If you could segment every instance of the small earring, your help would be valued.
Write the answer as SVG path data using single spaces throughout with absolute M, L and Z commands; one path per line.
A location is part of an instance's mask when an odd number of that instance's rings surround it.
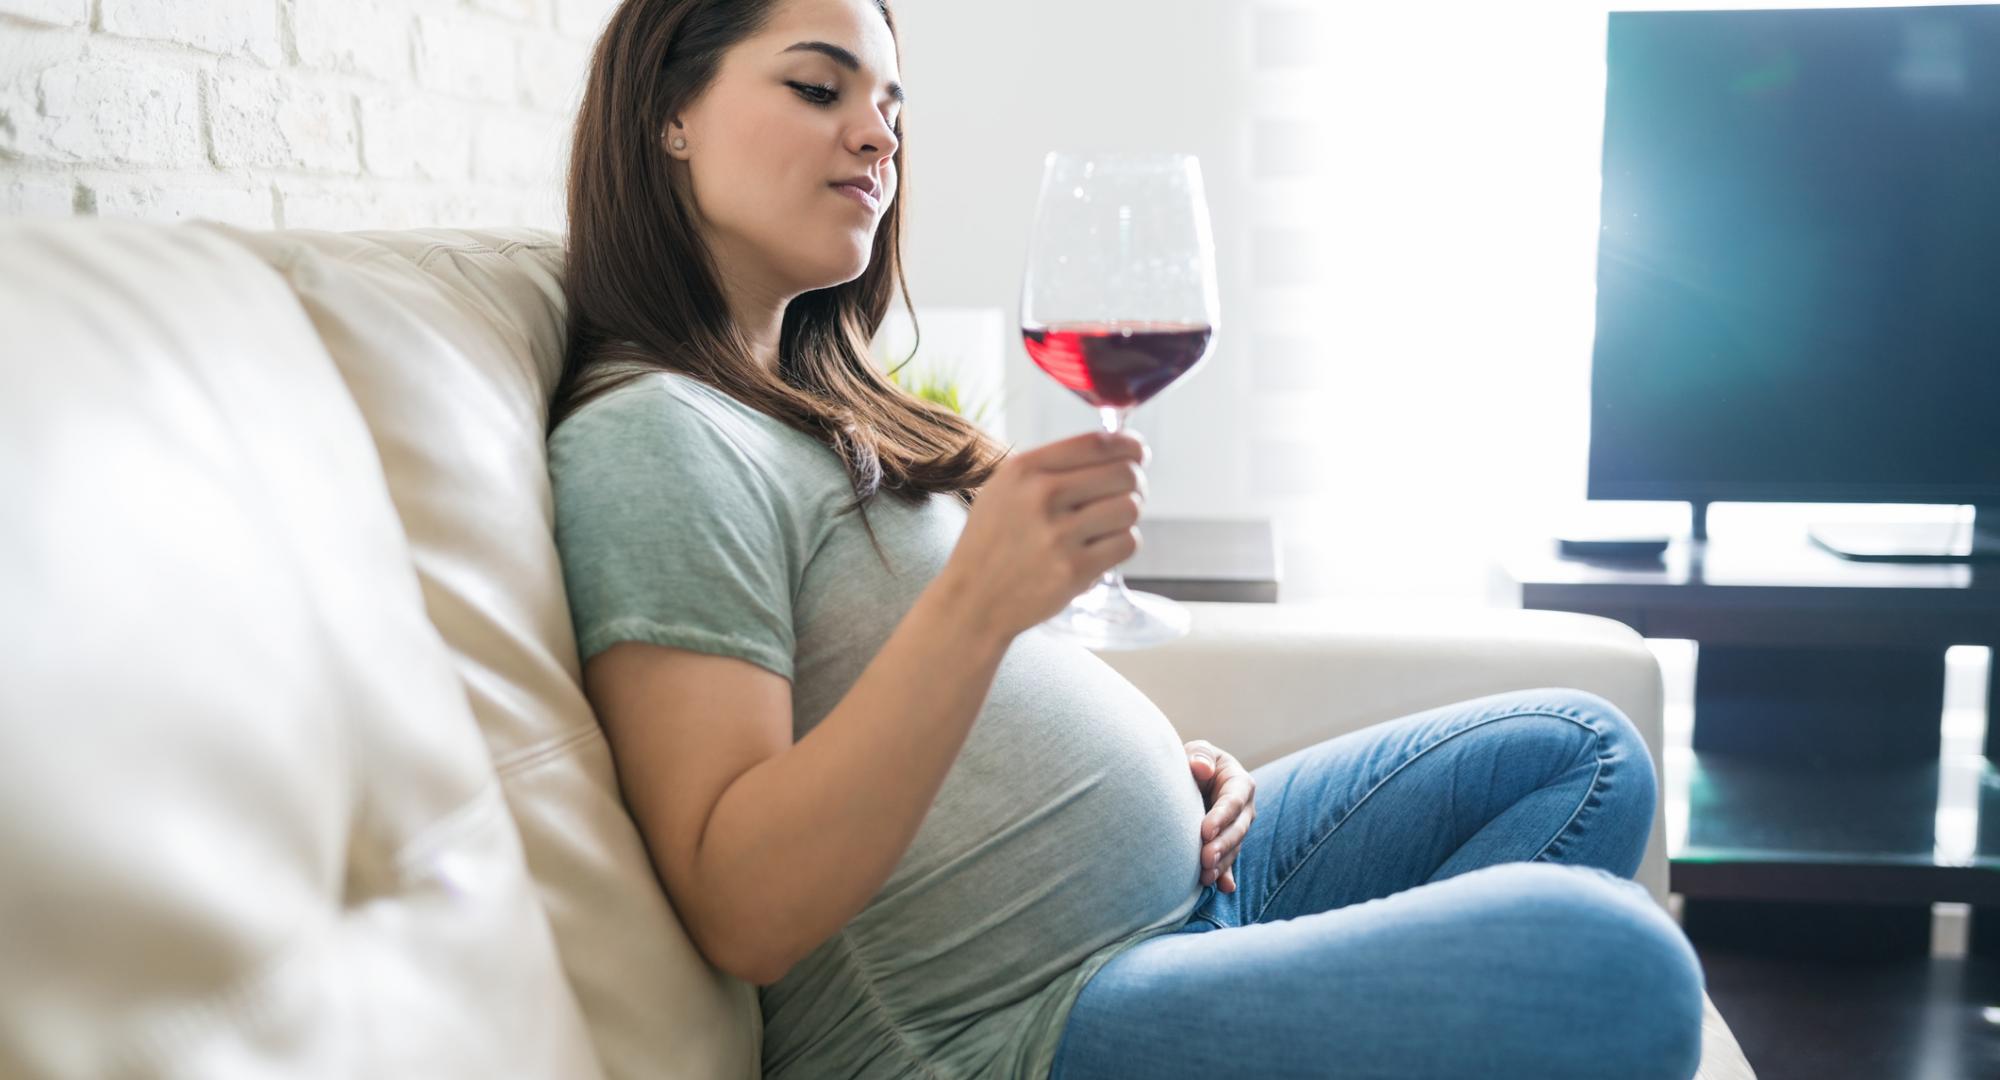
M 687 144 L 684 137 L 675 137 L 671 145 L 676 150 L 685 150 Z

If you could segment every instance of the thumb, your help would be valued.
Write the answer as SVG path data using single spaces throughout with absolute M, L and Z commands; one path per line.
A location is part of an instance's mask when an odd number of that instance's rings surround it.
M 1213 772 L 1216 764 L 1206 752 L 1197 750 L 1191 753 L 1190 757 L 1192 768 L 1203 769 Z

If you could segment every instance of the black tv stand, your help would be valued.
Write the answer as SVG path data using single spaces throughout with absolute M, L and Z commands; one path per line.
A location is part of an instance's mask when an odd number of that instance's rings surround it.
M 1669 889 L 1683 895 L 1682 928 L 1695 940 L 1747 950 L 1817 955 L 1928 955 L 1933 901 L 1971 904 L 1969 954 L 2000 958 L 2000 664 L 1986 686 L 1988 722 L 1979 755 L 1945 754 L 1942 725 L 1946 649 L 1962 643 L 2000 648 L 2000 568 L 1993 564 L 1891 563 L 1838 558 L 1791 529 L 1673 542 L 1658 563 L 1645 565 L 1564 558 L 1552 550 L 1521 549 L 1501 559 L 1494 579 L 1501 605 L 1580 612 L 1624 621 L 1645 637 L 1697 641 L 1690 760 L 1671 771 L 1661 810 L 1672 815 L 1674 780 L 1684 782 L 1685 835 L 1669 844 Z M 1950 791 L 1972 792 L 1979 808 L 1963 818 L 1940 819 L 1940 796 Z

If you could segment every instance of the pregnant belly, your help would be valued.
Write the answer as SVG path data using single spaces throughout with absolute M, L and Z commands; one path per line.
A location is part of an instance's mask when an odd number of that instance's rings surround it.
M 968 1015 L 1020 1000 L 1110 942 L 1185 917 L 1199 897 L 1199 827 L 1204 808 L 1173 726 L 1148 699 L 1088 651 L 1034 632 L 1019 637 L 1002 664 L 985 707 L 908 852 L 868 908 L 847 929 L 890 1007 Z

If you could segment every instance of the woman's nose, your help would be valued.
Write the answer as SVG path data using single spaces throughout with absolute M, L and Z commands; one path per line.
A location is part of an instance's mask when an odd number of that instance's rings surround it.
M 883 158 L 892 156 L 899 143 L 888 123 L 880 119 L 879 114 L 873 123 L 864 127 L 857 137 L 859 144 L 857 152 Z

